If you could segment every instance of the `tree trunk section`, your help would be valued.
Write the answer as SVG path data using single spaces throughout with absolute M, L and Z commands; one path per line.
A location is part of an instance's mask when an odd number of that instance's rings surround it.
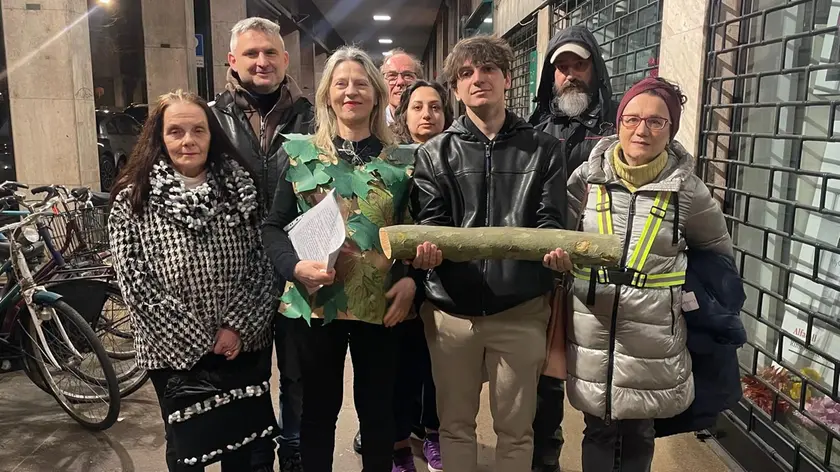
M 391 259 L 412 259 L 415 255 L 417 246 L 427 241 L 437 246 L 442 252 L 445 259 L 456 262 L 489 259 L 507 259 L 537 261 L 542 261 L 546 254 L 558 248 L 568 252 L 573 263 L 585 266 L 618 266 L 622 252 L 622 245 L 619 236 L 565 230 L 505 227 L 488 227 L 468 228 L 412 225 L 396 225 L 379 229 L 380 239 L 385 256 Z

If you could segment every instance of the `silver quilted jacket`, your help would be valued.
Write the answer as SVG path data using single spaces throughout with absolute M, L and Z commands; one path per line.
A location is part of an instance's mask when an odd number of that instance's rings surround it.
M 687 409 L 694 397 L 691 359 L 686 348 L 686 327 L 682 312 L 682 286 L 657 288 L 597 283 L 593 285 L 582 278 L 575 278 L 573 293 L 573 312 L 567 328 L 567 394 L 570 402 L 576 409 L 606 419 L 646 419 L 671 417 Z M 618 142 L 616 135 L 601 140 L 591 153 L 590 158 L 571 175 L 568 184 L 570 221 L 577 221 L 584 200 L 587 206 L 581 221 L 583 231 L 598 233 L 597 187 L 605 184 L 611 195 L 613 233 L 620 236 L 625 244 L 624 260 L 631 259 L 653 205 L 657 192 L 678 192 L 679 217 L 676 244 L 674 238 L 675 209 L 672 200 L 651 245 L 649 255 L 640 271 L 649 275 L 685 271 L 687 266 L 686 248 L 710 250 L 731 255 L 732 245 L 722 212 L 705 185 L 694 173 L 695 159 L 675 140 L 668 147 L 668 163 L 656 180 L 639 188 L 634 196 L 617 177 L 610 159 Z M 594 305 L 588 305 L 593 299 L 587 296 L 594 286 Z

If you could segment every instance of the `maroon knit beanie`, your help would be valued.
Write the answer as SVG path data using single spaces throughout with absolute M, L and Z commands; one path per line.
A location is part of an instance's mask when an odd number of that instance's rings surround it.
M 646 78 L 637 83 L 625 93 L 620 103 L 618 110 L 616 123 L 620 123 L 621 117 L 626 106 L 635 97 L 644 93 L 651 92 L 662 99 L 666 104 L 669 111 L 671 125 L 670 132 L 670 138 L 673 139 L 679 129 L 680 120 L 682 108 L 681 97 L 671 88 L 666 84 L 654 78 Z

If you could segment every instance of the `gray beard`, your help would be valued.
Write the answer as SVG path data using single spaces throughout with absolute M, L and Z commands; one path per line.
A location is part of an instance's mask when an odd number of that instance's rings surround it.
M 586 111 L 590 103 L 590 97 L 588 93 L 584 91 L 572 89 L 564 90 L 561 94 L 556 95 L 554 99 L 556 107 L 565 115 L 571 117 L 575 117 L 579 116 Z

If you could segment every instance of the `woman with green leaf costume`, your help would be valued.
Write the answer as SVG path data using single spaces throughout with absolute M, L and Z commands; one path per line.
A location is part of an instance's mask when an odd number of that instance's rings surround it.
M 367 53 L 353 47 L 342 47 L 329 58 L 316 93 L 316 132 L 314 137 L 290 136 L 284 145 L 290 159 L 285 181 L 278 184 L 273 207 L 263 229 L 264 244 L 278 274 L 288 281 L 279 305 L 282 315 L 297 320 L 301 335 L 297 336 L 305 385 L 301 432 L 301 450 L 304 470 L 311 472 L 331 472 L 335 438 L 335 426 L 343 397 L 343 366 L 348 344 L 354 365 L 354 394 L 364 442 L 363 463 L 364 472 L 391 472 L 394 422 L 391 408 L 395 370 L 395 340 L 392 328 L 410 314 L 416 286 L 403 262 L 388 260 L 382 253 L 378 236 L 378 228 L 406 222 L 406 211 L 411 172 L 412 149 L 398 146 L 384 119 L 388 88 Z M 348 235 L 334 268 L 328 270 L 323 261 L 300 261 L 284 228 L 298 216 L 325 198 L 334 189 Z

